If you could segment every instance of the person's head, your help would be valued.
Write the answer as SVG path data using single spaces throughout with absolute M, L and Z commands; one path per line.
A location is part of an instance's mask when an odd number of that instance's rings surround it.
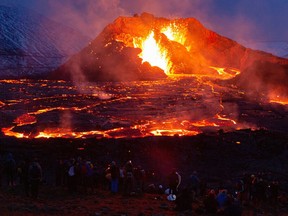
M 211 189 L 208 194 L 208 196 L 213 197 L 217 196 L 216 195 L 216 193 L 214 189 Z

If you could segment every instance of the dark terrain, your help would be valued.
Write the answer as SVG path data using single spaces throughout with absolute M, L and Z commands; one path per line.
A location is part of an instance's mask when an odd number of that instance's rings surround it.
M 167 182 L 166 177 L 172 168 L 177 168 L 181 174 L 183 181 L 180 186 L 184 187 L 190 174 L 196 169 L 201 179 L 206 182 L 208 188 L 222 187 L 231 188 L 236 179 L 242 178 L 246 174 L 260 174 L 266 179 L 272 179 L 280 182 L 279 205 L 276 209 L 271 209 L 268 204 L 263 210 L 269 215 L 284 215 L 288 214 L 287 207 L 288 177 L 287 173 L 288 167 L 288 137 L 286 133 L 275 132 L 264 130 L 253 131 L 249 130 L 240 130 L 233 132 L 225 133 L 221 131 L 217 133 L 203 134 L 192 137 L 151 137 L 132 139 L 29 139 L 19 139 L 2 137 L 0 149 L 2 154 L 12 151 L 17 162 L 26 157 L 38 157 L 44 171 L 44 184 L 41 188 L 39 200 L 35 201 L 23 197 L 19 191 L 10 192 L 3 188 L 0 198 L 7 201 L 7 205 L 0 204 L 0 210 L 8 215 L 113 215 L 137 215 L 142 212 L 146 215 L 175 215 L 174 203 L 167 201 L 165 195 L 146 194 L 140 197 L 129 197 L 124 198 L 120 195 L 112 196 L 105 190 L 98 188 L 96 194 L 71 196 L 63 188 L 59 190 L 55 186 L 55 172 L 56 160 L 60 158 L 68 158 L 78 156 L 91 159 L 100 167 L 105 167 L 113 160 L 120 164 L 124 164 L 127 160 L 132 160 L 134 165 L 141 165 L 147 172 L 155 174 L 145 183 L 161 184 L 165 186 Z M 253 215 L 253 206 L 243 206 L 243 215 Z M 201 196 L 198 201 L 193 203 L 193 212 L 196 213 L 201 206 Z M 181 215 L 189 215 L 192 213 L 186 212 Z M 132 209 L 131 205 L 137 207 Z

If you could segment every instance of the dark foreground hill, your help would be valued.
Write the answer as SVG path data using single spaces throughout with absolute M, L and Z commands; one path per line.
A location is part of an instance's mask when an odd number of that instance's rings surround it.
M 277 209 L 271 208 L 269 204 L 259 210 L 272 214 L 287 215 L 287 202 L 288 178 L 287 174 L 288 162 L 287 158 L 288 150 L 287 146 L 288 140 L 287 134 L 266 131 L 262 130 L 257 131 L 244 130 L 228 133 L 203 134 L 193 137 L 151 137 L 135 139 L 102 139 L 98 140 L 92 139 L 37 139 L 29 140 L 21 139 L 1 138 L 0 150 L 2 155 L 8 152 L 13 153 L 17 162 L 26 157 L 38 157 L 44 171 L 44 184 L 41 189 L 39 200 L 23 198 L 20 191 L 8 191 L 2 188 L 1 198 L 6 199 L 5 205 L 0 205 L 1 212 L 16 215 L 45 215 L 49 214 L 74 215 L 80 214 L 89 215 L 138 215 L 142 213 L 146 215 L 176 215 L 174 209 L 175 204 L 167 201 L 165 195 L 147 195 L 140 197 L 124 197 L 120 195 L 110 195 L 104 185 L 100 186 L 94 194 L 86 194 L 81 193 L 73 195 L 67 193 L 67 188 L 55 188 L 56 161 L 60 159 L 68 159 L 79 156 L 95 162 L 99 168 L 105 168 L 113 159 L 120 165 L 131 159 L 135 166 L 141 165 L 148 173 L 155 173 L 146 181 L 146 186 L 152 183 L 156 185 L 161 184 L 165 187 L 167 186 L 167 176 L 171 169 L 176 168 L 182 176 L 182 189 L 184 188 L 191 173 L 196 169 L 200 178 L 207 183 L 207 188 L 223 187 L 228 189 L 234 187 L 234 183 L 246 174 L 261 175 L 265 181 L 278 181 L 280 185 L 279 198 L 279 205 Z M 201 196 L 199 201 L 193 203 L 193 215 L 201 206 Z M 253 212 L 255 206 L 247 206 L 242 207 L 247 214 Z M 186 215 L 192 214 L 189 211 Z

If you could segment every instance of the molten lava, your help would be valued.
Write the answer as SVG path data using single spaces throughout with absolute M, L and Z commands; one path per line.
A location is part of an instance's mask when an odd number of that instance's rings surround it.
M 288 105 L 288 99 L 274 98 L 276 99 L 270 99 L 270 103 L 277 103 L 283 105 Z
M 167 50 L 164 48 L 158 43 L 157 42 L 154 37 L 155 33 L 152 31 L 148 36 L 147 38 L 143 40 L 140 44 L 134 43 L 134 44 L 136 48 L 140 48 L 142 51 L 139 55 L 140 58 L 142 58 L 142 62 L 149 62 L 151 66 L 156 66 L 160 68 L 167 74 L 169 74 L 170 69 L 169 64 L 169 59 L 167 54 Z
M 159 30 L 156 38 L 155 31 L 150 32 L 147 37 L 143 37 L 133 38 L 133 44 L 134 48 L 139 48 L 143 51 L 139 55 L 143 62 L 148 62 L 152 66 L 156 66 L 160 68 L 164 71 L 166 75 L 171 75 L 174 73 L 172 69 L 173 65 L 173 61 L 171 59 L 172 54 L 171 49 L 167 44 L 172 41 L 178 43 L 182 46 L 184 46 L 187 51 L 191 48 L 185 46 L 186 38 L 186 29 L 181 29 L 175 24 L 171 24 L 164 27 Z
M 210 68 L 216 70 L 219 76 L 219 77 L 216 78 L 226 79 L 230 79 L 233 78 L 238 75 L 240 74 L 240 70 L 231 68 L 225 68 L 210 66 Z
M 190 50 L 190 47 L 186 47 L 186 43 L 187 37 L 186 39 L 187 30 L 184 28 L 179 28 L 182 26 L 178 27 L 176 24 L 172 24 L 168 26 L 161 29 L 161 33 L 162 33 L 171 41 L 177 42 L 178 43 L 184 46 L 185 46 L 188 51 Z
M 17 126 L 21 126 L 31 124 L 33 124 L 37 122 L 37 118 L 36 117 L 29 114 L 24 114 L 20 116 L 14 120 L 14 123 L 18 124 L 17 125 Z

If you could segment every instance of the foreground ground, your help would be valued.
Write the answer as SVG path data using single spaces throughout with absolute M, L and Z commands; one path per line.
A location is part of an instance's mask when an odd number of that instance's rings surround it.
M 138 216 L 151 215 L 155 216 L 190 215 L 206 215 L 203 209 L 202 197 L 198 197 L 192 204 L 192 210 L 178 212 L 174 210 L 175 206 L 175 203 L 167 200 L 165 194 L 144 194 L 140 196 L 124 196 L 120 194 L 113 195 L 109 192 L 107 190 L 99 189 L 94 194 L 80 194 L 74 195 L 68 194 L 66 190 L 61 188 L 42 186 L 40 196 L 37 200 L 24 197 L 19 190 L 9 191 L 3 188 L 0 194 L 0 209 L 1 215 L 6 215 L 17 216 L 24 215 L 30 216 L 38 215 L 42 216 L 47 215 L 54 215 L 71 216 L 82 215 L 93 216 L 102 215 L 125 216 Z M 272 215 L 284 216 L 288 214 L 288 200 L 286 195 L 281 193 L 279 197 L 279 204 L 277 208 L 273 208 L 267 203 L 261 207 L 256 209 L 254 205 L 242 205 L 242 215 Z
M 15 139 L 4 137 L 0 138 L 0 152 L 2 157 L 11 151 L 18 162 L 25 158 L 37 156 L 43 168 L 45 182 L 41 187 L 39 199 L 35 200 L 25 197 L 19 188 L 12 190 L 4 186 L 0 191 L 0 215 L 60 215 L 64 216 L 85 215 L 113 215 L 117 216 L 144 215 L 162 216 L 177 215 L 205 215 L 202 210 L 202 196 L 193 202 L 193 210 L 186 212 L 174 212 L 175 203 L 167 200 L 165 195 L 153 194 L 146 193 L 142 196 L 132 196 L 126 197 L 119 194 L 113 195 L 106 190 L 98 188 L 94 194 L 87 194 L 79 193 L 73 196 L 67 192 L 67 188 L 63 187 L 59 188 L 55 186 L 55 172 L 57 160 L 80 156 L 94 160 L 99 167 L 104 167 L 114 159 L 118 164 L 122 164 L 131 159 L 135 165 L 140 165 L 147 170 L 155 172 L 155 177 L 149 183 L 165 183 L 165 177 L 172 168 L 177 168 L 182 175 L 183 185 L 194 169 L 198 171 L 200 178 L 206 181 L 209 187 L 216 184 L 227 186 L 234 180 L 240 177 L 245 173 L 252 174 L 262 173 L 268 178 L 279 181 L 280 185 L 279 202 L 278 208 L 273 208 L 267 203 L 257 209 L 252 205 L 243 205 L 243 215 L 288 215 L 288 203 L 287 199 L 288 185 L 288 178 L 287 174 L 288 166 L 288 139 L 287 134 L 261 130 L 257 131 L 244 130 L 227 133 L 217 133 L 205 134 L 193 137 L 153 137 L 137 139 L 104 139 L 100 140 L 92 139 L 81 140 L 73 139 L 45 139 L 41 140 Z

